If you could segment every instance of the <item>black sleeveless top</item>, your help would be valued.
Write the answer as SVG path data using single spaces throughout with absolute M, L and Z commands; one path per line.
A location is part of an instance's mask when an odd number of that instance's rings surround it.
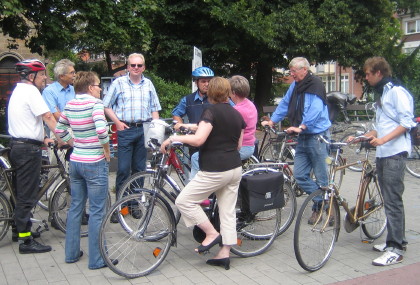
M 199 162 L 200 170 L 212 172 L 221 172 L 233 169 L 241 166 L 241 161 L 238 149 L 238 144 L 242 130 L 247 126 L 240 113 L 227 103 L 219 103 L 217 104 L 210 104 L 204 111 L 201 117 L 200 121 L 205 121 L 211 123 L 213 128 L 204 144 L 200 147 Z

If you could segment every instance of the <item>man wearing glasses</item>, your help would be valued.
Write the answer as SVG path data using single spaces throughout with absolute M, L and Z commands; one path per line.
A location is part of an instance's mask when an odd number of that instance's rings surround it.
M 128 74 L 114 80 L 103 100 L 106 115 L 116 124 L 118 143 L 118 167 L 116 181 L 116 186 L 117 198 L 121 186 L 126 179 L 132 174 L 146 169 L 146 160 L 147 152 L 144 143 L 144 137 L 143 122 L 155 119 L 159 119 L 159 112 L 161 107 L 154 85 L 149 79 L 144 77 L 143 73 L 145 69 L 145 60 L 142 54 L 134 53 L 128 56 Z
M 74 63 L 67 59 L 62 59 L 55 64 L 54 71 L 54 76 L 56 81 L 44 89 L 42 95 L 47 105 L 57 121 L 59 120 L 60 115 L 64 108 L 67 102 L 75 98 L 75 94 L 74 89 L 72 85 L 75 78 L 75 73 Z
M 316 137 L 322 135 L 329 137 L 329 128 L 331 124 L 328 113 L 325 88 L 321 80 L 310 72 L 309 67 L 309 62 L 304 57 L 296 57 L 289 63 L 290 73 L 294 81 L 290 86 L 286 94 L 279 104 L 269 121 L 263 121 L 262 125 L 272 125 L 282 120 L 287 116 L 291 126 L 286 131 L 289 133 L 294 133 L 299 134 L 294 163 L 294 175 L 298 184 L 305 192 L 309 194 L 320 188 L 328 186 L 328 176 L 326 160 L 328 154 L 326 144 L 321 143 Z M 309 224 L 314 224 L 323 209 L 320 209 L 320 203 L 321 197 L 315 197 L 314 202 L 313 211 L 312 215 L 308 221 Z M 316 178 L 316 182 L 309 176 L 312 168 Z

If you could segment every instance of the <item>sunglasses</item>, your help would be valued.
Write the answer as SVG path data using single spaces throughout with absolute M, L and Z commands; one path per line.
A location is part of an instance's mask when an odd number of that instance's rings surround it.
M 130 64 L 131 67 L 134 68 L 138 67 L 139 68 L 143 67 L 143 64 Z

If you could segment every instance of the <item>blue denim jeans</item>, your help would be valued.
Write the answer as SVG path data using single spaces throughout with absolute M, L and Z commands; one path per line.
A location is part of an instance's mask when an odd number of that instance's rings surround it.
M 328 154 L 328 145 L 319 141 L 318 139 L 318 135 L 303 135 L 298 136 L 298 143 L 296 147 L 296 151 L 294 163 L 294 175 L 299 187 L 309 194 L 322 187 L 328 186 L 328 169 L 326 161 Z M 310 175 L 312 168 L 316 179 L 316 183 L 310 176 Z M 321 134 L 329 138 L 329 132 L 327 131 Z M 313 202 L 319 201 L 322 197 L 316 197 Z M 319 210 L 318 208 L 313 210 Z
M 146 165 L 147 151 L 144 144 L 144 131 L 143 127 L 131 127 L 122 131 L 118 131 L 118 167 L 116 181 L 116 186 L 117 198 L 119 190 L 124 182 L 133 174 L 142 171 L 146 169 Z
M 384 200 L 385 213 L 387 218 L 387 235 L 386 242 L 388 247 L 394 249 L 390 250 L 402 255 L 403 253 L 402 246 L 408 243 L 405 238 L 405 217 L 404 206 L 402 197 L 404 190 L 405 162 L 405 158 L 401 156 L 393 156 L 395 157 L 379 158 L 376 159 L 376 163 L 378 180 Z
M 88 244 L 89 260 L 88 265 L 89 269 L 95 269 L 103 267 L 105 264 L 101 256 L 99 243 L 100 227 L 105 214 L 108 196 L 108 178 L 109 164 L 105 159 L 98 162 L 92 163 L 70 162 L 71 199 L 71 203 L 67 218 L 65 248 L 65 262 L 70 263 L 78 261 L 80 253 L 80 235 L 81 221 L 87 199 L 89 197 L 89 205 Z

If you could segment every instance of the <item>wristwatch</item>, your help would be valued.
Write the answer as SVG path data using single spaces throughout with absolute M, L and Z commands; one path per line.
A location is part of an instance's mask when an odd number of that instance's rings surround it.
M 306 130 L 300 125 L 301 126 L 297 127 L 303 131 Z

